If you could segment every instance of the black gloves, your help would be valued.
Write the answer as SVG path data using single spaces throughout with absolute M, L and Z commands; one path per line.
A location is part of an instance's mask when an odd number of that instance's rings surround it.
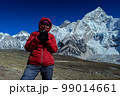
M 41 42 L 49 41 L 48 40 L 48 32 L 47 32 L 44 30 L 43 29 L 37 37 Z

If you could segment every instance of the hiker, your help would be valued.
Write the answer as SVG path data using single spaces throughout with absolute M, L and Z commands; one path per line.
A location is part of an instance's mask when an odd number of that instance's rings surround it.
M 43 17 L 43 19 L 42 17 L 39 23 L 39 30 L 32 33 L 31 34 L 26 43 L 25 46 L 26 51 L 31 52 L 28 59 L 27 66 L 24 72 L 22 78 L 21 76 L 21 80 L 34 80 L 38 73 L 41 72 L 42 80 L 52 80 L 53 69 L 54 65 L 54 59 L 52 55 L 52 53 L 56 53 L 58 49 L 54 35 L 50 33 L 48 33 L 52 27 L 52 24 L 50 19 L 48 18 Z

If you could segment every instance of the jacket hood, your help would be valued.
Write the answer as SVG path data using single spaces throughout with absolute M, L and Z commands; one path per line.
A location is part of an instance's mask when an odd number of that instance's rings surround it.
M 48 18 L 42 17 L 39 23 L 39 32 L 40 30 L 44 30 L 41 26 L 41 22 L 45 20 L 46 20 L 50 22 L 50 28 L 45 30 L 48 32 L 49 32 L 52 27 L 52 23 L 50 19 Z

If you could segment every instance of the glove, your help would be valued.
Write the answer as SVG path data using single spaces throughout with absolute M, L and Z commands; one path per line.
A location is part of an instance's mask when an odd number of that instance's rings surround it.
M 48 32 L 47 32 L 44 30 L 43 29 L 37 37 L 40 41 L 44 42 L 48 41 Z

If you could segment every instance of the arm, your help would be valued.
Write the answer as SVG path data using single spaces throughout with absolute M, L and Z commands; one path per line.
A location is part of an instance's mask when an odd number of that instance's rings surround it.
M 37 38 L 38 33 L 37 36 L 34 31 L 33 34 L 32 32 L 26 43 L 24 47 L 26 50 L 26 51 L 31 52 L 34 50 L 39 43 L 40 42 Z
M 49 40 L 45 43 L 48 49 L 51 53 L 56 53 L 58 49 L 54 35 L 50 34 L 49 36 Z

